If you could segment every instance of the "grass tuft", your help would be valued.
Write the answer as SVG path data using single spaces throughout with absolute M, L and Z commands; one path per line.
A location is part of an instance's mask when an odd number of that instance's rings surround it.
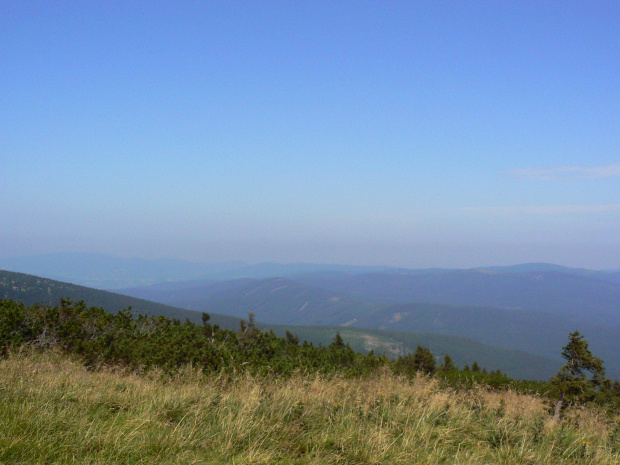
M 370 378 L 356 379 L 300 374 L 287 379 L 246 375 L 206 375 L 189 366 L 172 378 L 151 372 L 139 375 L 112 369 L 89 370 L 71 358 L 53 351 L 42 353 L 25 350 L 0 360 L 0 463 L 23 464 L 225 464 L 459 464 L 482 463 L 505 464 L 620 464 L 620 422 L 590 408 L 571 409 L 561 422 L 553 422 L 542 399 L 509 391 L 491 392 L 479 386 L 465 391 L 441 387 L 437 380 L 421 376 L 411 379 L 395 377 L 386 371 Z

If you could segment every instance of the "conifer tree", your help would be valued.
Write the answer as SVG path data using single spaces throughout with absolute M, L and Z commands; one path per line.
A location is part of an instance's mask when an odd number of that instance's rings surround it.
M 294 334 L 287 330 L 286 331 L 286 337 L 289 342 L 295 345 L 297 345 L 299 344 L 299 340 L 298 336 Z
M 394 365 L 394 369 L 395 373 L 411 375 L 419 371 L 428 374 L 432 373 L 435 369 L 435 358 L 430 349 L 418 345 L 416 351 L 412 354 L 408 354 L 403 356 L 399 356 Z
M 559 419 L 561 410 L 567 406 L 586 402 L 592 400 L 596 393 L 596 389 L 604 382 L 605 370 L 602 360 L 591 353 L 588 343 L 579 332 L 575 331 L 569 335 L 569 343 L 563 347 L 562 356 L 567 362 L 550 381 L 559 398 L 555 406 L 555 418 Z
M 250 332 L 254 332 L 255 328 L 255 312 L 251 311 L 249 311 L 248 314 L 249 321 L 248 322 L 248 329 Z
M 414 363 L 417 370 L 429 374 L 435 371 L 436 364 L 435 358 L 429 348 L 418 346 L 414 354 Z
M 333 339 L 333 340 L 331 345 L 337 347 L 342 348 L 346 347 L 344 346 L 346 345 L 339 332 L 337 332 Z
M 456 368 L 452 359 L 447 353 L 444 357 L 444 361 L 442 365 L 440 366 L 440 370 L 444 372 L 447 372 L 455 370 Z

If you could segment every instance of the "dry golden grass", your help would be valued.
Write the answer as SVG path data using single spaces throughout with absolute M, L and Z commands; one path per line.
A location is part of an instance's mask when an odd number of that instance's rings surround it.
M 437 380 L 420 377 L 410 380 L 394 377 L 387 372 L 369 379 L 353 380 L 298 375 L 289 379 L 268 379 L 245 376 L 205 376 L 189 367 L 172 380 L 165 379 L 152 372 L 142 376 L 116 371 L 90 372 L 61 354 L 24 352 L 0 361 L 0 425 L 0 463 L 7 464 L 251 464 L 443 464 L 620 464 L 620 426 L 594 410 L 572 410 L 561 423 L 553 423 L 541 399 L 512 392 L 495 393 L 481 388 L 462 392 L 439 388 Z

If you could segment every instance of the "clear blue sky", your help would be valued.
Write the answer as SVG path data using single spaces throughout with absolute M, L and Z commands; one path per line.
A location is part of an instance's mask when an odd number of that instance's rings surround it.
M 44 1 L 0 1 L 0 257 L 63 251 L 84 251 L 150 258 L 178 258 L 209 262 L 228 260 L 400 265 L 408 267 L 447 266 L 461 267 L 541 261 L 595 268 L 620 268 L 620 4 L 616 1 L 497 1 L 489 2 L 405 1 L 220 2 Z

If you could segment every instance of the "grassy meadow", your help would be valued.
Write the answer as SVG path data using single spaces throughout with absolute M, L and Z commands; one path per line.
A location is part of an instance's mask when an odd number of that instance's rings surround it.
M 228 374 L 208 375 L 190 367 L 181 370 L 172 378 L 154 371 L 138 374 L 109 369 L 87 370 L 79 360 L 53 350 L 40 352 L 25 348 L 0 360 L 0 463 L 5 464 L 445 464 L 620 464 L 620 420 L 588 408 L 569 410 L 562 420 L 554 423 L 542 399 L 510 391 L 494 392 L 481 387 L 461 391 L 441 387 L 438 380 L 420 375 L 412 379 L 395 377 L 389 370 L 369 377 L 353 379 L 315 374 L 299 374 L 286 378 Z

